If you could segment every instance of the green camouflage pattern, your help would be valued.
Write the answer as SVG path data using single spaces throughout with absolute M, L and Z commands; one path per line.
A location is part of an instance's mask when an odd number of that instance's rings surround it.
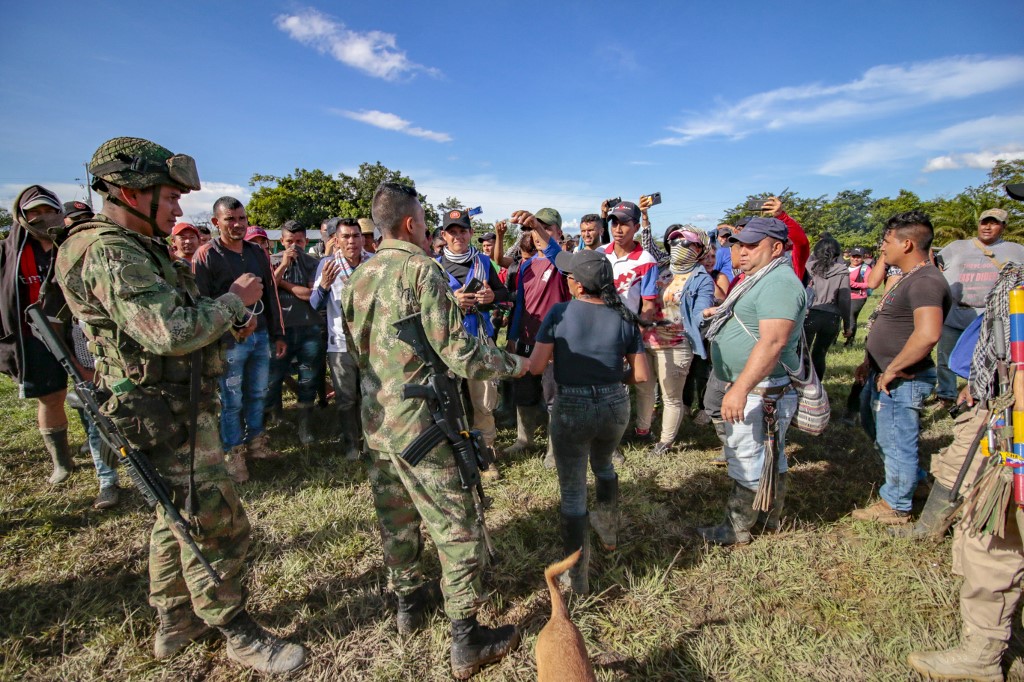
M 224 625 L 241 609 L 244 594 L 241 577 L 251 527 L 226 472 L 219 436 L 217 381 L 223 367 L 218 341 L 234 322 L 244 320 L 247 313 L 240 297 L 230 293 L 215 299 L 200 298 L 189 269 L 173 263 L 165 244 L 121 227 L 103 216 L 77 226 L 57 251 L 56 275 L 72 315 L 85 322 L 90 349 L 96 357 L 94 380 L 102 396 L 109 395 L 102 407 L 132 444 L 143 452 L 172 488 L 174 503 L 183 508 L 189 468 L 189 352 L 202 349 L 203 365 L 196 434 L 195 477 L 197 484 L 197 545 L 225 580 L 216 588 L 190 550 L 172 534 L 162 511 L 158 510 L 151 538 L 150 577 L 152 606 L 169 609 L 190 600 L 197 615 L 211 625 Z
M 158 144 L 142 138 L 128 137 L 118 137 L 104 142 L 95 152 L 89 164 L 90 173 L 116 186 L 141 189 L 160 184 L 170 184 L 171 180 L 167 171 L 142 174 L 130 171 L 95 174 L 95 169 L 105 163 L 115 160 L 121 155 L 132 157 L 138 157 L 157 163 L 164 163 L 173 156 L 172 152 Z
M 381 536 L 390 588 L 400 596 L 409 595 L 426 581 L 419 567 L 423 544 L 420 528 L 422 521 L 437 548 L 442 571 L 441 586 L 444 595 L 446 615 L 452 619 L 463 619 L 475 614 L 482 600 L 481 569 L 485 564 L 484 547 L 470 492 L 462 489 L 453 453 L 446 444 L 438 448 L 439 459 L 447 464 L 439 466 L 426 459 L 413 468 L 396 453 L 372 451 L 369 475 Z
M 426 401 L 402 398 L 402 385 L 408 383 L 425 383 L 429 369 L 411 347 L 398 339 L 393 323 L 411 314 L 422 311 L 422 324 L 429 343 L 453 373 L 466 378 L 480 380 L 519 374 L 526 360 L 486 344 L 468 334 L 462 325 L 462 316 L 442 268 L 416 245 L 386 238 L 381 243 L 375 256 L 357 268 L 343 290 L 341 306 L 351 337 L 351 350 L 358 360 L 362 401 L 362 421 L 367 447 L 384 452 L 400 452 L 432 422 Z M 435 450 L 426 458 L 441 466 L 440 455 Z
M 102 395 L 110 395 L 102 407 L 133 445 L 144 451 L 156 448 L 179 448 L 186 442 L 189 400 L 189 352 L 203 348 L 200 412 L 217 412 L 217 378 L 223 371 L 222 351 L 217 341 L 234 323 L 247 315 L 241 299 L 232 293 L 213 299 L 200 297 L 188 267 L 172 261 L 164 244 L 119 226 L 101 215 L 95 220 L 77 226 L 58 250 L 56 265 L 57 278 L 73 315 L 85 322 L 89 348 L 96 358 L 96 385 Z M 212 470 L 222 466 L 223 459 L 220 447 L 209 450 L 197 446 L 195 466 Z M 187 481 L 187 457 L 161 471 L 172 484 Z

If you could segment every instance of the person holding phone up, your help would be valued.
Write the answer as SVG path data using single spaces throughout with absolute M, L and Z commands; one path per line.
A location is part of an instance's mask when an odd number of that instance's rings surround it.
M 449 282 L 464 317 L 463 324 L 467 332 L 493 345 L 496 332 L 489 313 L 493 304 L 508 302 L 509 294 L 488 257 L 472 246 L 472 227 L 467 210 L 453 209 L 444 214 L 442 235 L 446 244 L 437 260 L 448 275 Z M 480 430 L 485 443 L 497 457 L 500 453 L 495 449 L 496 429 L 493 412 L 497 405 L 498 391 L 496 383 L 491 380 L 465 380 L 472 405 L 473 428 Z M 496 478 L 499 472 L 496 465 L 481 474 L 486 478 Z

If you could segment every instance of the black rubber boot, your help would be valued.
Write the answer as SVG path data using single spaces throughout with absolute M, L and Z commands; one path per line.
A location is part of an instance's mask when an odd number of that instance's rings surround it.
M 701 527 L 696 530 L 708 543 L 725 546 L 749 543 L 752 539 L 750 531 L 757 519 L 758 513 L 752 506 L 757 492 L 744 487 L 735 482 L 727 502 L 726 515 L 722 523 L 715 526 Z
M 602 546 L 607 551 L 614 551 L 617 546 L 617 534 L 619 523 L 618 501 L 619 497 L 619 481 L 617 475 L 612 479 L 606 479 L 596 478 L 596 505 L 590 517 L 590 523 L 598 535 Z
M 559 577 L 562 584 L 569 587 L 577 594 L 589 594 L 589 570 L 590 548 L 589 515 L 585 514 L 581 516 L 568 516 L 560 514 L 560 526 L 563 548 L 563 556 L 567 556 L 582 548 L 581 556 L 576 565 Z
M 293 671 L 305 665 L 307 653 L 303 646 L 287 642 L 268 632 L 255 622 L 247 612 L 242 611 L 228 624 L 218 628 L 228 641 L 226 647 L 229 658 L 243 665 L 264 673 L 284 673 Z
M 313 433 L 311 421 L 313 408 L 313 402 L 308 404 L 298 404 L 299 411 L 298 416 L 298 436 L 301 444 L 305 445 L 309 445 L 315 442 L 315 437 Z
M 952 523 L 954 513 L 960 503 L 952 503 L 948 500 L 952 491 L 938 482 L 934 481 L 923 509 L 916 523 L 912 525 L 888 528 L 888 532 L 894 536 L 921 539 L 931 537 L 937 540 L 943 537 Z
M 408 637 L 423 629 L 428 621 L 428 611 L 441 603 L 442 599 L 439 582 L 434 580 L 422 585 L 410 594 L 406 596 L 398 595 L 397 628 L 400 635 Z
M 67 435 L 67 426 L 50 429 L 40 429 L 44 444 L 51 457 L 53 470 L 48 480 L 50 484 L 58 485 L 66 481 L 75 467 L 70 451 Z
M 468 618 L 451 621 L 452 642 L 451 649 L 451 663 L 453 677 L 461 680 L 468 679 L 478 672 L 485 665 L 499 661 L 519 644 L 520 634 L 517 627 L 513 625 L 507 625 L 496 628 L 489 628 L 479 625 L 475 616 Z

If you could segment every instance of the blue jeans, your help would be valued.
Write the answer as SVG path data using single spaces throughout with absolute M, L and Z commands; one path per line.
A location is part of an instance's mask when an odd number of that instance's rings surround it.
M 270 359 L 270 349 L 268 331 L 262 330 L 254 333 L 243 341 L 237 342 L 226 351 L 226 366 L 224 374 L 219 379 L 221 399 L 220 434 L 223 449 L 227 452 L 232 448 L 243 443 L 249 443 L 263 431 L 263 412 L 268 386 Z
M 878 494 L 896 511 L 910 511 L 914 491 L 924 472 L 920 469 L 918 446 L 920 429 L 919 418 L 924 400 L 934 391 L 936 371 L 932 368 L 921 372 L 911 379 L 896 379 L 888 385 L 889 395 L 876 388 L 877 372 L 870 373 L 863 392 L 862 405 L 869 407 L 865 429 L 870 436 L 873 431 L 876 447 L 882 456 L 885 472 L 885 481 Z
M 267 407 L 281 407 L 282 384 L 286 376 L 290 374 L 293 360 L 298 363 L 297 402 L 301 404 L 312 404 L 316 399 L 317 390 L 321 376 L 320 369 L 325 357 L 325 347 L 322 335 L 322 328 L 318 325 L 285 328 L 287 351 L 284 357 L 270 359 L 269 384 L 268 393 L 265 403 Z
M 550 438 L 558 472 L 561 501 L 561 514 L 568 516 L 581 516 L 587 513 L 587 461 L 597 479 L 612 480 L 616 478 L 612 456 L 626 428 L 630 413 L 629 395 L 624 386 L 616 384 L 605 386 L 558 386 L 550 420 Z
M 100 489 L 119 485 L 119 478 L 116 469 L 105 463 L 102 458 L 102 451 L 105 446 L 95 421 L 91 419 L 86 410 L 80 408 L 79 412 L 85 428 L 90 451 L 96 471 Z
M 937 390 L 938 398 L 946 400 L 955 400 L 958 394 L 957 376 L 948 366 L 949 358 L 963 330 L 954 328 L 944 325 L 942 331 L 940 339 L 936 347 L 936 356 L 938 383 Z

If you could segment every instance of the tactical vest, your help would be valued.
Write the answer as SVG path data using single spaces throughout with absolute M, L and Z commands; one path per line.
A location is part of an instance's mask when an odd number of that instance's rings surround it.
M 190 354 L 175 356 L 161 356 L 148 351 L 108 319 L 98 323 L 86 321 L 85 328 L 89 351 L 95 356 L 96 382 L 101 396 L 109 396 L 101 407 L 137 448 L 148 449 L 160 442 L 177 448 L 188 434 L 184 429 L 188 422 L 190 395 Z M 200 297 L 193 275 L 187 263 L 172 260 L 166 251 L 159 248 L 147 238 L 136 240 L 146 251 L 154 268 L 175 291 L 177 306 L 193 306 Z M 216 378 L 222 374 L 224 366 L 223 349 L 218 341 L 200 350 L 202 365 L 200 394 L 197 398 L 200 411 L 216 410 Z M 70 236 L 89 230 L 94 240 L 101 240 L 108 235 L 123 235 L 123 229 L 109 223 L 89 221 L 74 227 Z

